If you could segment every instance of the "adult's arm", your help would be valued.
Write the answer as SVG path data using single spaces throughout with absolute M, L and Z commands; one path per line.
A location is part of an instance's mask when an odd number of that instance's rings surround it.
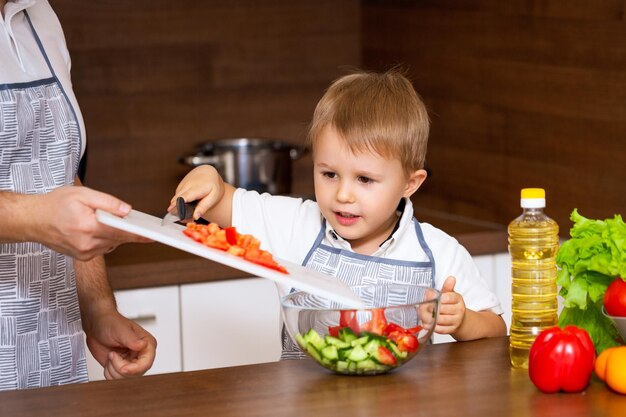
M 93 356 L 104 367 L 104 376 L 108 379 L 116 379 L 141 375 L 147 371 L 152 365 L 156 354 L 156 340 L 150 333 L 134 322 L 121 315 L 117 310 L 116 304 L 107 277 L 103 256 L 98 256 L 88 261 L 74 260 L 77 289 L 81 313 L 82 324 L 86 335 L 87 344 Z

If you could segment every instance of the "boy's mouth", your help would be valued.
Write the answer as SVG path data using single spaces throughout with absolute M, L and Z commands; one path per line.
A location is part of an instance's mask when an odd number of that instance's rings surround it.
M 342 212 L 335 212 L 335 216 L 340 225 L 347 226 L 354 224 L 360 219 L 360 216 L 354 215 L 350 213 Z

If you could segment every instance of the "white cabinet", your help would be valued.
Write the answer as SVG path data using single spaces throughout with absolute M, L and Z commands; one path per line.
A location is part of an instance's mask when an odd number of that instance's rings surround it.
M 157 340 L 157 354 L 154 364 L 147 374 L 155 374 L 181 371 L 180 313 L 179 286 L 169 286 L 165 287 L 119 291 L 114 292 L 118 307 L 118 311 L 123 315 L 135 321 L 151 333 Z M 89 377 L 91 381 L 104 379 L 102 367 L 87 350 L 87 361 Z
M 281 349 L 279 321 L 280 309 L 278 294 L 275 284 L 271 281 L 259 278 L 249 278 L 217 282 L 181 285 L 182 358 L 184 371 L 278 361 Z

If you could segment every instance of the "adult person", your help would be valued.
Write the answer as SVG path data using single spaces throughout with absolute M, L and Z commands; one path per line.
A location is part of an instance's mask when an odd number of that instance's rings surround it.
M 0 192 L 0 390 L 37 387 L 87 381 L 83 328 L 91 354 L 103 365 L 105 377 L 111 379 L 144 374 L 155 358 L 156 341 L 150 333 L 118 313 L 108 281 L 102 255 L 125 242 L 142 242 L 147 240 L 101 225 L 95 218 L 95 209 L 101 209 L 122 216 L 130 211 L 129 205 L 112 196 L 84 187 L 76 175 L 85 147 L 84 125 L 70 82 L 70 60 L 60 23 L 47 0 L 0 0 Z

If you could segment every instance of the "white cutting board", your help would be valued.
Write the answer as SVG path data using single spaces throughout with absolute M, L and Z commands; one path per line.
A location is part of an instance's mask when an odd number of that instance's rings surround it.
M 97 217 L 100 222 L 109 226 L 130 232 L 199 256 L 246 272 L 256 276 L 266 278 L 281 284 L 286 284 L 303 291 L 318 295 L 354 308 L 365 308 L 364 304 L 356 294 L 351 291 L 349 287 L 336 278 L 306 268 L 300 265 L 284 260 L 275 257 L 275 260 L 287 269 L 288 275 L 251 262 L 230 254 L 224 251 L 208 247 L 190 238 L 183 234 L 184 226 L 169 222 L 162 226 L 162 219 L 133 209 L 126 217 L 122 218 L 97 209 Z

